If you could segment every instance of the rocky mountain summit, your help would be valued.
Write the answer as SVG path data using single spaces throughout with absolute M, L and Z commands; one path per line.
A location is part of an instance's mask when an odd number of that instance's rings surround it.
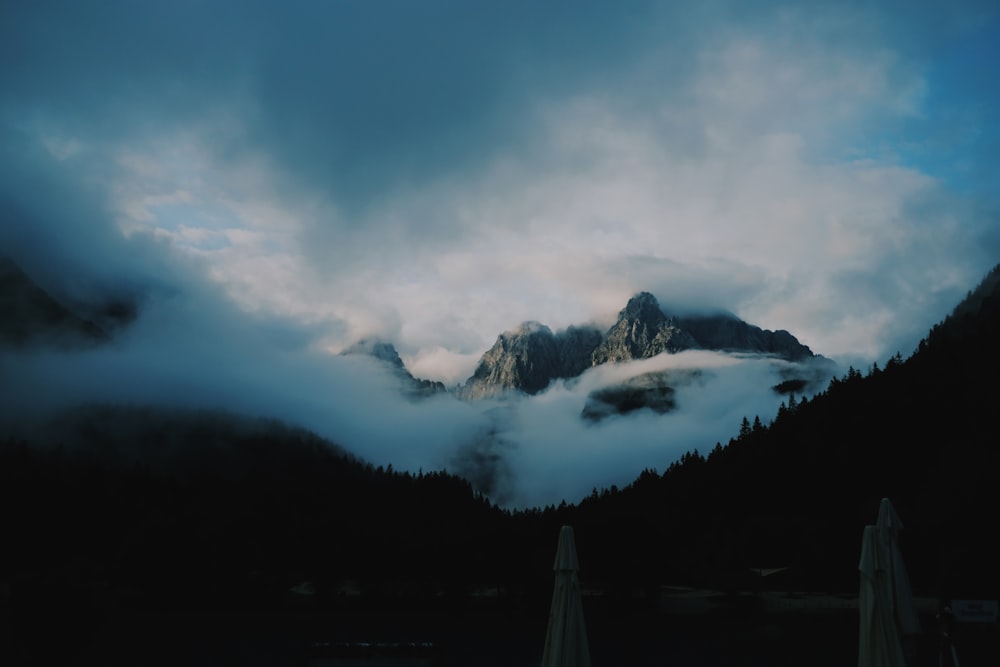
M 404 385 L 404 391 L 412 397 L 420 398 L 447 391 L 443 383 L 414 377 L 405 367 L 404 363 L 395 348 L 392 344 L 376 338 L 363 338 L 341 352 L 344 355 L 364 355 L 376 359 L 385 364 L 397 375 Z
M 548 326 L 533 322 L 526 322 L 516 329 L 501 334 L 492 348 L 483 355 L 472 377 L 455 391 L 459 397 L 467 399 L 486 398 L 514 388 L 533 395 L 547 387 L 553 379 L 575 377 L 591 366 L 594 351 L 604 338 L 598 329 L 587 327 L 572 327 L 555 335 Z
M 603 364 L 650 358 L 662 353 L 674 353 L 691 349 L 762 354 L 793 361 L 816 357 L 811 350 L 785 330 L 771 331 L 751 325 L 728 313 L 680 316 L 666 313 L 652 294 L 643 292 L 632 297 L 618 315 L 616 323 L 604 333 L 593 327 L 573 327 L 557 333 L 537 322 L 524 323 L 516 329 L 501 334 L 492 348 L 483 355 L 473 375 L 455 392 L 462 398 L 475 399 L 498 395 L 513 390 L 535 395 L 556 379 L 576 377 L 589 368 Z
M 604 363 L 649 358 L 664 352 L 673 353 L 688 349 L 698 348 L 699 344 L 694 337 L 679 326 L 676 318 L 667 316 L 661 309 L 655 297 L 646 291 L 631 298 L 624 309 L 619 313 L 617 322 L 606 334 L 600 345 L 593 351 L 591 361 L 594 366 Z

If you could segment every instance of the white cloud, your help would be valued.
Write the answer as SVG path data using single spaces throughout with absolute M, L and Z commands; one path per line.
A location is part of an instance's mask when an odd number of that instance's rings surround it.
M 757 358 L 741 358 L 705 352 L 685 352 L 632 363 L 594 368 L 575 381 L 557 382 L 544 393 L 509 405 L 497 422 L 503 443 L 497 449 L 508 466 L 512 487 L 503 489 L 512 504 L 532 506 L 584 498 L 595 487 L 622 486 L 634 480 L 644 468 L 655 468 L 661 471 L 685 452 L 697 449 L 705 456 L 716 442 L 726 443 L 735 434 L 744 415 L 752 420 L 757 414 L 767 424 L 783 399 L 766 389 L 781 381 L 781 372 L 788 364 Z M 589 392 L 640 373 L 667 370 L 701 369 L 699 376 L 676 385 L 677 410 L 662 416 L 646 410 L 624 417 L 612 417 L 594 424 L 580 418 Z
M 607 323 L 633 292 L 654 290 L 667 305 L 724 307 L 763 327 L 788 329 L 826 355 L 886 356 L 894 344 L 892 283 L 911 291 L 967 251 L 971 241 L 907 210 L 912 200 L 937 197 L 938 184 L 917 170 L 851 154 L 847 160 L 838 143 L 856 144 L 874 119 L 917 115 L 927 90 L 922 75 L 883 43 L 846 38 L 861 15 L 824 11 L 780 11 L 745 27 L 723 24 L 680 50 L 653 41 L 639 50 L 616 84 L 568 89 L 568 94 L 527 100 L 515 121 L 532 128 L 531 143 L 505 146 L 465 173 L 447 173 L 416 188 L 393 187 L 374 205 L 348 214 L 323 190 L 293 184 L 293 173 L 257 149 L 217 156 L 219 127 L 231 141 L 248 134 L 247 123 L 218 103 L 202 124 L 121 152 L 115 198 L 129 225 L 147 225 L 205 260 L 206 273 L 246 309 L 297 317 L 308 323 L 335 319 L 346 324 L 326 343 L 336 349 L 358 336 L 378 334 L 391 338 L 433 377 L 453 377 L 456 367 L 439 349 L 461 356 L 484 350 L 498 333 L 530 318 L 558 328 L 591 320 Z M 843 281 L 845 273 L 881 282 L 873 296 L 858 293 L 858 280 Z M 915 255 L 932 264 L 914 272 L 904 264 Z M 942 313 L 927 313 L 912 326 L 925 327 Z M 690 68 L 678 77 L 670 62 Z M 883 279 L 886 269 L 898 273 L 892 282 Z

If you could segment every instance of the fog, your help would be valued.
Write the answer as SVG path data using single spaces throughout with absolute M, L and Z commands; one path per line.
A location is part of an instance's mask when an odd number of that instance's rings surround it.
M 77 350 L 36 347 L 0 353 L 0 400 L 5 407 L 3 425 L 8 433 L 31 439 L 40 425 L 52 422 L 52 414 L 85 404 L 220 410 L 241 415 L 274 418 L 309 429 L 371 463 L 415 472 L 445 469 L 469 478 L 479 490 L 506 507 L 522 507 L 578 501 L 596 487 L 624 486 L 646 468 L 664 469 L 686 451 L 697 449 L 703 454 L 735 434 L 742 418 L 759 415 L 766 424 L 784 398 L 770 390 L 793 364 L 773 359 L 695 351 L 591 369 L 578 378 L 557 381 L 541 394 L 467 402 L 446 393 L 422 399 L 409 398 L 398 376 L 385 364 L 367 356 L 338 356 L 312 346 L 276 321 L 251 317 L 209 290 L 198 293 L 170 293 L 147 300 L 139 318 L 106 346 Z M 647 409 L 590 423 L 580 415 L 589 393 L 638 374 L 671 369 L 702 369 L 700 375 L 677 384 L 676 410 L 663 416 Z

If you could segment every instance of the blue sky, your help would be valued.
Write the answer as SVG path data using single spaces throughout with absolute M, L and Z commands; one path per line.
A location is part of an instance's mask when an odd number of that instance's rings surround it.
M 216 333 L 243 317 L 279 350 L 318 354 L 338 351 L 366 334 L 394 341 L 414 374 L 454 383 L 466 377 L 499 332 L 530 319 L 556 328 L 591 321 L 606 325 L 634 292 L 651 290 L 667 308 L 722 308 L 766 329 L 787 329 L 818 353 L 858 366 L 904 354 L 1000 259 L 1000 204 L 997 184 L 1000 14 L 994 2 L 705 2 L 375 2 L 4 2 L 0 14 L 0 246 L 50 288 L 77 300 L 123 290 L 154 306 L 178 295 L 217 306 L 189 311 Z

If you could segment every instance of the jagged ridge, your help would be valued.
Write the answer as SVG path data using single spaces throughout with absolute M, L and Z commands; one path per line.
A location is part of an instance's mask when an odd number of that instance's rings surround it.
M 446 391 L 445 385 L 441 382 L 418 378 L 414 377 L 405 367 L 404 363 L 393 345 L 377 338 L 363 338 L 344 350 L 341 354 L 348 355 L 364 355 L 372 357 L 387 364 L 392 370 L 403 382 L 407 393 L 416 398 L 431 396 Z
M 501 334 L 492 348 L 483 355 L 473 375 L 456 392 L 461 398 L 476 399 L 501 394 L 515 389 L 532 395 L 543 390 L 555 379 L 576 377 L 588 368 L 602 364 L 649 358 L 665 352 L 672 353 L 693 349 L 767 354 L 794 361 L 815 357 L 812 351 L 787 331 L 769 331 L 749 324 L 730 314 L 703 315 L 682 317 L 665 314 L 654 296 L 646 291 L 631 298 L 618 315 L 616 323 L 604 334 L 592 327 L 572 327 L 555 335 L 548 327 L 536 322 L 526 322 L 517 329 Z
M 455 391 L 461 398 L 476 399 L 495 395 L 513 388 L 532 394 L 542 391 L 553 379 L 575 377 L 592 365 L 592 353 L 603 338 L 597 329 L 589 327 L 572 327 L 555 335 L 547 326 L 534 322 L 525 322 L 518 329 L 500 334 L 495 345 L 483 355 L 472 377 Z

